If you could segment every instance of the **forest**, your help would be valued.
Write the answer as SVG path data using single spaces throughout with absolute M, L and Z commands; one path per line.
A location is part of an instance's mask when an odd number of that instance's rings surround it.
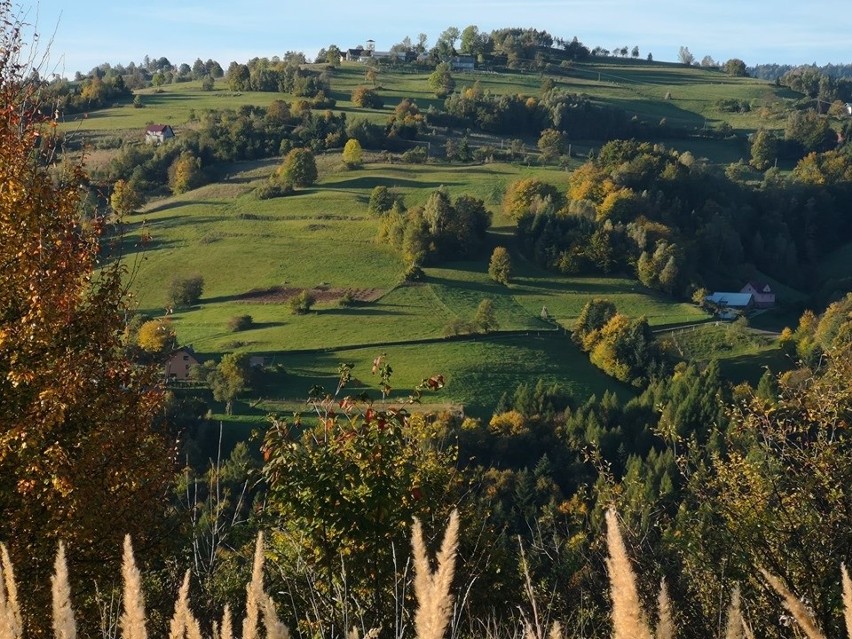
M 297 53 L 222 66 L 211 60 L 173 66 L 165 57 L 130 67 L 98 68 L 73 80 L 44 81 L 24 64 L 21 23 L 8 0 L 0 0 L 0 479 L 0 637 L 183 638 L 496 637 L 813 637 L 852 635 L 852 586 L 845 568 L 851 560 L 852 273 L 825 265 L 852 243 L 852 122 L 837 106 L 850 99 L 848 79 L 806 67 L 772 78 L 796 95 L 771 122 L 739 137 L 733 128 L 647 118 L 559 84 L 577 66 L 610 54 L 533 29 L 447 31 L 432 50 L 405 42 L 373 73 L 343 64 L 336 45 L 311 64 Z M 177 139 L 158 145 L 108 140 L 92 163 L 57 115 L 100 109 L 153 110 L 165 87 L 194 83 L 200 94 L 274 94 L 237 106 L 192 109 Z M 159 280 L 147 271 L 161 250 L 193 250 L 193 269 L 232 238 L 271 221 L 298 222 L 273 245 L 277 258 L 338 264 L 303 278 L 293 265 L 286 314 L 259 319 L 266 306 L 236 306 L 280 290 L 231 284 L 235 263 L 261 261 L 260 253 L 233 253 L 202 274 L 171 268 Z M 560 374 L 512 378 L 496 401 L 460 406 L 439 403 L 464 376 L 387 345 L 395 340 L 418 349 L 493 348 L 499 338 L 520 339 L 519 357 L 469 362 L 488 379 L 525 365 L 535 338 L 600 386 L 597 393 Z M 790 296 L 768 338 L 745 317 L 723 325 L 707 311 L 706 295 L 760 276 Z M 163 361 L 186 341 L 195 317 L 214 304 L 229 304 L 218 321 L 231 348 L 207 341 L 208 357 L 182 386 L 163 379 Z M 473 55 L 492 73 L 529 71 L 534 92 L 491 92 L 478 78 L 460 87 L 448 63 L 454 54 Z M 778 364 L 738 378 L 719 353 L 770 340 Z M 420 64 L 421 104 L 388 88 L 395 67 Z M 744 158 L 724 165 L 676 143 L 737 145 Z M 303 330 L 284 348 L 252 348 L 252 332 L 282 328 Z M 226 199 L 227 233 L 204 234 L 196 206 L 214 218 L 216 197 Z M 687 333 L 642 311 L 654 305 L 684 309 Z M 344 281 L 353 278 L 333 306 L 308 277 Z M 712 100 L 714 112 L 749 118 L 750 102 Z M 387 307 L 359 292 L 367 273 L 386 288 Z M 711 357 L 689 357 L 689 339 L 708 328 Z M 365 367 L 343 358 L 355 338 L 374 351 Z M 685 66 L 743 81 L 741 64 Z M 288 402 L 266 403 L 281 377 L 300 388 Z M 375 339 L 366 324 L 399 315 L 409 334 L 381 325 Z M 583 289 L 571 311 L 557 312 L 569 286 Z M 316 360 L 311 374 L 295 375 L 297 355 Z M 496 167 L 504 177 L 477 184 L 474 172 Z M 300 231 L 323 239 L 299 254 Z M 356 182 L 353 200 L 319 200 L 345 191 Z M 283 364 L 250 363 L 274 350 Z M 233 424 L 246 426 L 237 441 L 227 440 Z M 352 224 L 333 236 L 326 228 L 336 222 Z

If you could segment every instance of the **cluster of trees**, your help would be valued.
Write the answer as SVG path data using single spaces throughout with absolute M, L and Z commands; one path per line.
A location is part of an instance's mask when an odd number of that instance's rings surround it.
M 197 123 L 178 138 L 161 145 L 125 145 L 105 169 L 93 172 L 94 180 L 115 184 L 122 181 L 138 196 L 155 191 L 167 183 L 175 194 L 203 185 L 214 176 L 219 163 L 286 155 L 295 148 L 304 148 L 316 152 L 343 147 L 357 142 L 361 149 L 381 149 L 398 150 L 407 148 L 425 126 L 425 116 L 412 100 L 404 99 L 395 108 L 384 125 L 359 118 L 347 119 L 346 114 L 333 112 L 320 102 L 303 100 L 292 102 L 277 99 L 266 107 L 244 106 L 238 109 L 208 110 L 194 116 Z M 118 202 L 121 211 L 131 211 L 140 205 L 142 201 L 134 200 L 126 205 Z
M 225 80 L 231 91 L 285 92 L 300 97 L 314 98 L 319 96 L 323 97 L 330 92 L 330 74 L 326 71 L 317 71 L 303 67 L 306 61 L 303 54 L 289 52 L 283 59 L 273 58 L 253 58 L 245 64 L 234 62 L 230 64 L 225 75 Z
M 131 61 L 128 65 L 103 63 L 85 74 L 77 72 L 71 81 L 61 77 L 55 77 L 49 80 L 43 78 L 34 70 L 27 80 L 38 87 L 41 103 L 49 106 L 52 111 L 61 114 L 71 114 L 108 107 L 116 103 L 125 103 L 132 97 L 134 89 L 197 80 L 212 80 L 223 77 L 224 73 L 219 63 L 211 59 L 204 61 L 196 59 L 192 66 L 185 63 L 174 65 L 165 57 L 155 58 L 146 57 L 139 65 Z
M 747 276 L 738 270 L 752 265 L 782 281 L 797 285 L 804 283 L 822 255 L 845 242 L 852 231 L 843 211 L 852 194 L 844 176 L 850 174 L 849 156 L 844 152 L 832 151 L 809 155 L 800 162 L 789 181 L 777 180 L 770 173 L 759 187 L 745 185 L 695 160 L 690 153 L 679 153 L 638 141 L 613 141 L 603 146 L 597 156 L 570 174 L 565 194 L 541 182 L 527 180 L 514 183 L 507 189 L 504 207 L 518 222 L 517 236 L 525 253 L 541 265 L 567 274 L 631 272 L 646 286 L 687 298 L 693 289 Z
M 410 208 L 404 211 L 393 205 L 382 218 L 378 235 L 379 241 L 388 243 L 401 252 L 407 269 L 417 268 L 445 260 L 470 259 L 479 256 L 484 245 L 486 232 L 491 223 L 491 215 L 482 200 L 466 195 L 461 195 L 452 200 L 445 188 L 439 188 L 431 193 L 424 205 Z
M 583 307 L 572 332 L 572 339 L 581 350 L 589 353 L 590 361 L 603 371 L 621 381 L 637 386 L 645 386 L 651 377 L 659 377 L 663 367 L 662 358 L 647 321 L 644 317 L 632 319 L 618 312 L 613 303 L 602 299 L 596 299 L 589 302 Z

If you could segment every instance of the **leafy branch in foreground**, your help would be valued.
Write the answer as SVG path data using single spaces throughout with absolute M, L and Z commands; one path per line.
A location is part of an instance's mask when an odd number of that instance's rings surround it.
M 375 615 L 368 625 L 378 626 L 390 619 L 395 601 L 385 586 L 393 581 L 395 552 L 405 546 L 409 524 L 414 516 L 433 518 L 448 515 L 461 478 L 456 469 L 457 453 L 455 445 L 446 444 L 442 423 L 405 407 L 418 403 L 426 392 L 439 390 L 445 384 L 442 375 L 425 378 L 401 405 L 389 404 L 393 368 L 383 354 L 372 362 L 372 374 L 379 376 L 380 404 L 364 392 L 351 395 L 342 395 L 353 379 L 351 364 L 340 364 L 337 387 L 331 393 L 321 386 L 311 388 L 308 401 L 312 414 L 295 415 L 292 421 L 273 415 L 263 443 L 264 475 L 268 486 L 267 512 L 281 525 L 271 541 L 280 557 L 299 557 L 318 576 L 311 597 L 321 602 L 323 622 L 339 627 L 343 623 L 336 602 L 337 593 L 345 591 L 351 603 Z M 341 576 L 341 561 L 345 567 L 345 577 Z

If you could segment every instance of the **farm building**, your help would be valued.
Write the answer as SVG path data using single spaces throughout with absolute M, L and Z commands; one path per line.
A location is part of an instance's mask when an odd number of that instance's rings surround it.
M 741 289 L 741 293 L 750 293 L 754 299 L 754 306 L 757 308 L 770 308 L 774 306 L 776 301 L 775 294 L 771 287 L 768 283 L 760 281 L 750 281 Z
M 348 49 L 345 53 L 341 55 L 341 62 L 346 61 L 358 61 L 364 53 L 364 49 L 359 47 L 360 48 L 352 48 Z
M 172 352 L 165 363 L 165 367 L 164 371 L 166 380 L 183 381 L 190 379 L 190 371 L 193 366 L 197 366 L 201 363 L 193 350 L 189 347 L 183 347 Z
M 754 296 L 750 293 L 724 292 L 714 292 L 713 294 L 705 297 L 705 302 L 716 309 L 716 314 L 722 319 L 735 319 L 737 315 L 754 307 Z
M 174 132 L 170 125 L 150 125 L 146 128 L 145 135 L 145 139 L 146 143 L 160 144 L 167 140 L 175 137 Z
M 472 56 L 456 56 L 451 59 L 451 65 L 452 71 L 475 71 L 475 58 Z

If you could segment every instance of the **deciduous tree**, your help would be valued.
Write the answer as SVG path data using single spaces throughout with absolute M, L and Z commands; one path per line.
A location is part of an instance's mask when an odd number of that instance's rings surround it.
M 173 163 L 169 169 L 169 186 L 174 194 L 181 194 L 198 187 L 202 185 L 204 181 L 203 174 L 201 170 L 201 160 L 188 151 L 184 151 Z
M 344 162 L 348 167 L 353 168 L 360 166 L 362 164 L 363 154 L 362 148 L 358 140 L 353 138 L 347 141 L 342 152 L 342 158 Z
M 127 215 L 133 212 L 141 206 L 143 202 L 142 198 L 138 191 L 133 184 L 124 180 L 117 180 L 113 187 L 113 191 L 110 197 L 110 207 L 119 215 Z
M 434 72 L 428 78 L 429 85 L 437 97 L 444 98 L 451 94 L 455 89 L 455 81 L 452 76 L 449 64 L 442 62 L 437 65 Z
M 243 353 L 229 353 L 224 355 L 221 361 L 212 372 L 208 375 L 207 380 L 210 385 L 215 400 L 224 402 L 226 414 L 232 414 L 233 402 L 246 387 L 248 383 L 249 372 L 248 367 L 248 356 Z
M 161 400 L 150 370 L 139 368 L 126 359 L 120 342 L 128 309 L 122 262 L 107 259 L 106 221 L 98 217 L 84 225 L 80 214 L 86 177 L 81 166 L 50 166 L 56 150 L 53 125 L 39 116 L 37 86 L 26 82 L 26 56 L 22 56 L 21 25 L 8 0 L 0 0 L 0 275 L 0 539 L 7 540 L 18 578 L 29 590 L 23 615 L 32 637 L 49 635 L 50 565 L 59 539 L 64 541 L 79 580 L 74 603 L 82 608 L 91 599 L 93 578 L 113 577 L 115 552 L 126 532 L 154 558 L 160 539 L 168 485 L 173 472 L 170 446 L 163 432 L 151 426 Z M 90 608 L 80 617 L 97 618 Z
M 499 246 L 493 250 L 489 263 L 488 273 L 492 280 L 508 286 L 512 272 L 512 265 L 511 258 L 508 251 L 505 247 Z
M 477 308 L 473 321 L 473 325 L 481 332 L 488 333 L 499 328 L 499 323 L 497 319 L 493 300 L 486 298 L 481 301 Z
M 155 355 L 163 355 L 173 349 L 176 345 L 176 336 L 172 322 L 168 319 L 154 319 L 143 323 L 139 328 L 136 340 L 138 346 L 146 352 Z
M 279 175 L 286 182 L 298 187 L 304 187 L 312 185 L 318 179 L 318 172 L 316 162 L 313 154 L 310 150 L 303 148 L 296 148 L 288 153 L 279 169 Z

